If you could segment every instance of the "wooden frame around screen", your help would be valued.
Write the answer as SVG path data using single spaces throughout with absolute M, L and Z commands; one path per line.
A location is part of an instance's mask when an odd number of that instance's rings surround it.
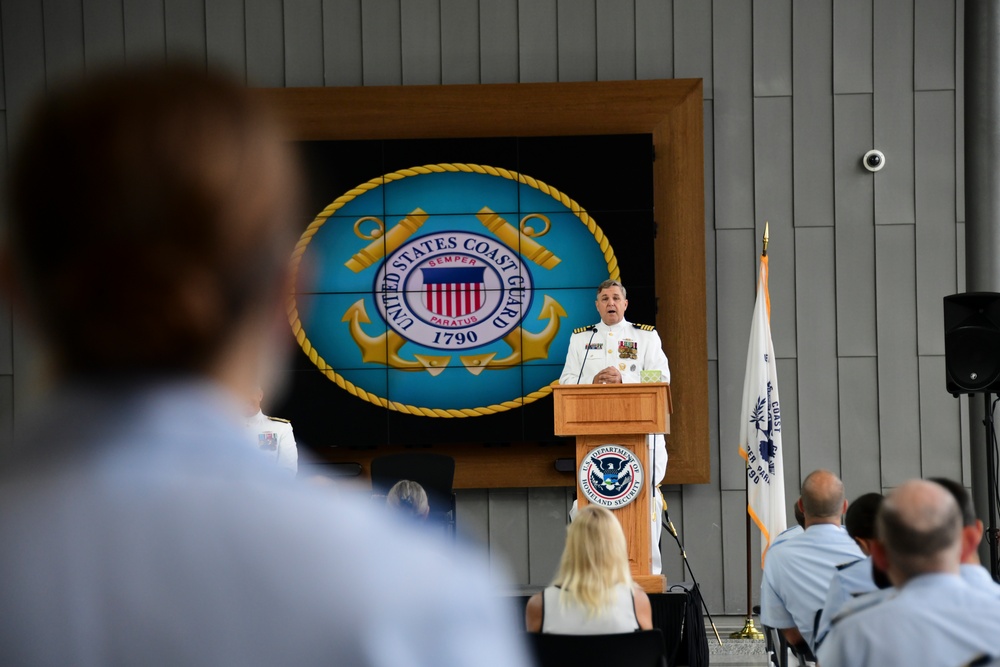
M 373 140 L 434 138 L 651 134 L 655 148 L 654 177 L 654 210 L 659 233 L 654 241 L 656 261 L 657 326 L 670 362 L 674 411 L 669 440 L 670 459 L 665 484 L 708 483 L 710 475 L 710 456 L 706 319 L 703 118 L 702 82 L 699 78 L 673 80 L 381 87 L 262 89 L 258 91 L 289 125 L 294 140 Z M 456 488 L 480 488 L 575 485 L 575 475 L 554 472 L 552 448 L 519 447 L 516 457 L 506 450 L 476 451 L 456 447 L 447 449 L 456 459 Z M 366 470 L 370 452 L 344 452 L 344 458 L 361 463 Z

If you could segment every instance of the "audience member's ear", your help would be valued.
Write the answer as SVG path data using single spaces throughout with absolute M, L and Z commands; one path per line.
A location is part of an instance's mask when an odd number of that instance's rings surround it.
M 882 543 L 878 539 L 873 539 L 870 544 L 872 560 L 876 568 L 887 572 L 889 568 L 889 561 L 887 551 Z
M 863 553 L 867 556 L 871 556 L 871 543 L 875 540 L 868 538 L 863 538 L 855 537 L 854 540 L 857 544 Z
M 960 557 L 962 562 L 966 562 L 968 557 L 977 551 L 983 536 L 983 525 L 982 521 L 977 519 L 975 525 L 963 527 L 961 535 L 961 550 Z
M 841 513 L 840 514 L 842 518 L 846 513 L 848 506 L 848 501 L 845 499 L 843 502 L 842 507 Z

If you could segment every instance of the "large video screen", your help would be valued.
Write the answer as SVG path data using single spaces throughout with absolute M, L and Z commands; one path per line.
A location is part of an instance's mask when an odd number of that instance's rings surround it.
M 293 301 L 289 324 L 298 342 L 292 363 L 286 371 L 284 396 L 264 403 L 267 413 L 292 420 L 299 446 L 320 455 L 328 447 L 367 447 L 456 443 L 554 442 L 550 385 L 559 379 L 572 329 L 596 323 L 595 288 L 603 280 L 615 276 L 628 287 L 628 321 L 653 324 L 656 311 L 653 242 L 656 231 L 652 185 L 652 138 L 648 135 L 432 140 L 301 142 L 308 179 L 308 215 L 294 260 L 303 279 Z

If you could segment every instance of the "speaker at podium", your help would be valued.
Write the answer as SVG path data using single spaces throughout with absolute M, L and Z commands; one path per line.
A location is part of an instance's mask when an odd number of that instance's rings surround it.
M 594 475 L 606 480 L 605 471 L 617 482 L 619 470 L 604 471 L 594 460 L 594 454 L 609 448 L 622 453 L 610 452 L 610 456 L 636 461 L 644 479 L 626 493 L 621 502 L 602 503 L 615 513 L 626 535 L 632 578 L 648 593 L 659 593 L 665 590 L 665 577 L 652 574 L 650 547 L 651 536 L 650 519 L 653 512 L 652 474 L 646 436 L 651 433 L 669 433 L 669 415 L 672 411 L 669 384 L 661 381 L 624 384 L 600 385 L 554 385 L 554 431 L 556 435 L 576 437 L 576 464 L 580 475 L 586 474 L 584 480 L 578 479 L 578 499 L 581 506 L 587 503 L 588 494 L 580 486 Z

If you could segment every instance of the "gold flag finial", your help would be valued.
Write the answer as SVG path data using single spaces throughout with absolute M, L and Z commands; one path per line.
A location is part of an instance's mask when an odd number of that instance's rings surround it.
M 762 253 L 765 257 L 767 254 L 767 249 L 769 241 L 769 224 L 766 220 L 765 224 L 765 228 L 763 236 L 763 249 Z

